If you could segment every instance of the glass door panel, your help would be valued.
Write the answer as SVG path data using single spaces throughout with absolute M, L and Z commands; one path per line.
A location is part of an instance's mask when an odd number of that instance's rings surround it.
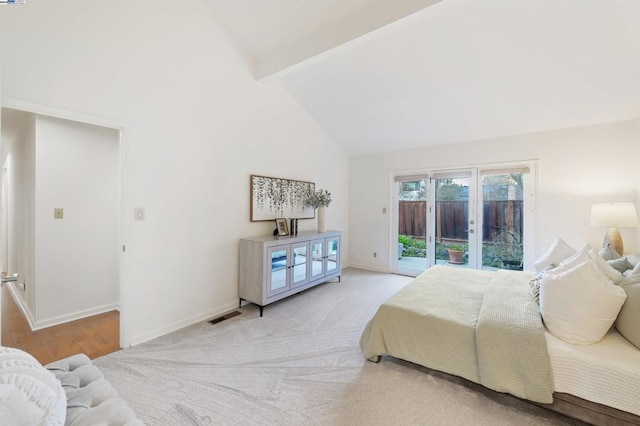
M 483 201 L 482 230 L 482 269 L 493 269 L 497 268 L 519 270 L 523 270 L 524 216 L 524 207 L 523 186 L 524 174 L 517 172 L 512 173 L 490 174 L 482 175 L 482 197 Z
M 432 217 L 433 223 L 432 240 L 433 251 L 430 260 L 432 265 L 439 264 L 446 264 L 452 266 L 475 268 L 477 264 L 475 251 L 476 245 L 476 202 L 474 178 L 475 171 L 464 171 L 460 172 L 435 174 L 432 180 L 433 202 Z
M 395 182 L 397 198 L 396 208 L 397 238 L 397 257 L 392 260 L 396 265 L 395 271 L 402 274 L 417 276 L 427 268 L 427 196 L 428 180 L 425 174 L 424 177 L 416 176 L 399 176 L 395 178 Z
M 328 274 L 338 269 L 340 260 L 338 255 L 339 249 L 340 239 L 337 237 L 333 238 L 327 238 L 327 245 L 326 270 Z
M 270 261 L 270 280 L 268 290 L 268 296 L 274 295 L 282 292 L 288 290 L 288 268 L 287 268 L 289 255 L 289 251 L 288 247 L 276 247 L 268 249 L 268 258 Z
M 308 243 L 301 243 L 293 246 L 292 250 L 293 254 L 292 283 L 293 287 L 305 284 L 309 281 L 309 255 L 308 257 L 309 247 Z
M 311 279 L 317 278 L 323 276 L 325 271 L 324 258 L 324 240 L 315 240 L 311 242 Z

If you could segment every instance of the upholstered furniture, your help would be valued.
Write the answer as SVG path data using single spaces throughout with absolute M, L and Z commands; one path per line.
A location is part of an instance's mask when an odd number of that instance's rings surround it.
M 79 354 L 43 366 L 28 353 L 14 348 L 0 347 L 0 424 L 25 425 L 44 425 L 48 426 L 67 425 L 73 426 L 92 425 L 118 426 L 123 425 L 143 425 L 125 401 L 119 398 L 115 390 L 86 355 Z

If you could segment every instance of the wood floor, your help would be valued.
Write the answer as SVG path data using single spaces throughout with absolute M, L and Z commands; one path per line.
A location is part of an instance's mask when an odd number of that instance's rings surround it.
M 22 349 L 34 356 L 40 363 L 45 364 L 79 353 L 84 353 L 92 359 L 119 350 L 119 311 L 113 311 L 79 320 L 35 331 L 31 331 L 28 323 L 22 312 L 16 303 L 6 284 L 2 288 L 2 320 L 1 325 L 2 329 L 1 338 L 2 345 Z

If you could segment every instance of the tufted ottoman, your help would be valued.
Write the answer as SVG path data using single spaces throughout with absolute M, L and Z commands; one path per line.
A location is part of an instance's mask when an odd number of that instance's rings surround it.
M 103 425 L 107 426 L 134 425 L 145 425 L 141 421 L 136 419 L 134 412 L 128 407 L 125 401 L 119 398 L 116 392 L 100 371 L 85 354 L 78 354 L 52 363 L 45 366 L 47 370 L 51 371 L 61 383 L 67 398 L 66 425 Z

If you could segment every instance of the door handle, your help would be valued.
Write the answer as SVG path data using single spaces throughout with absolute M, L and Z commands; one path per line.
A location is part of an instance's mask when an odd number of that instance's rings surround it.
M 469 233 L 474 233 L 475 232 L 474 229 L 469 229 Z
M 20 273 L 14 273 L 9 276 L 5 276 L 1 278 L 0 285 L 0 287 L 6 283 L 9 282 L 15 282 L 18 280 L 19 274 Z

